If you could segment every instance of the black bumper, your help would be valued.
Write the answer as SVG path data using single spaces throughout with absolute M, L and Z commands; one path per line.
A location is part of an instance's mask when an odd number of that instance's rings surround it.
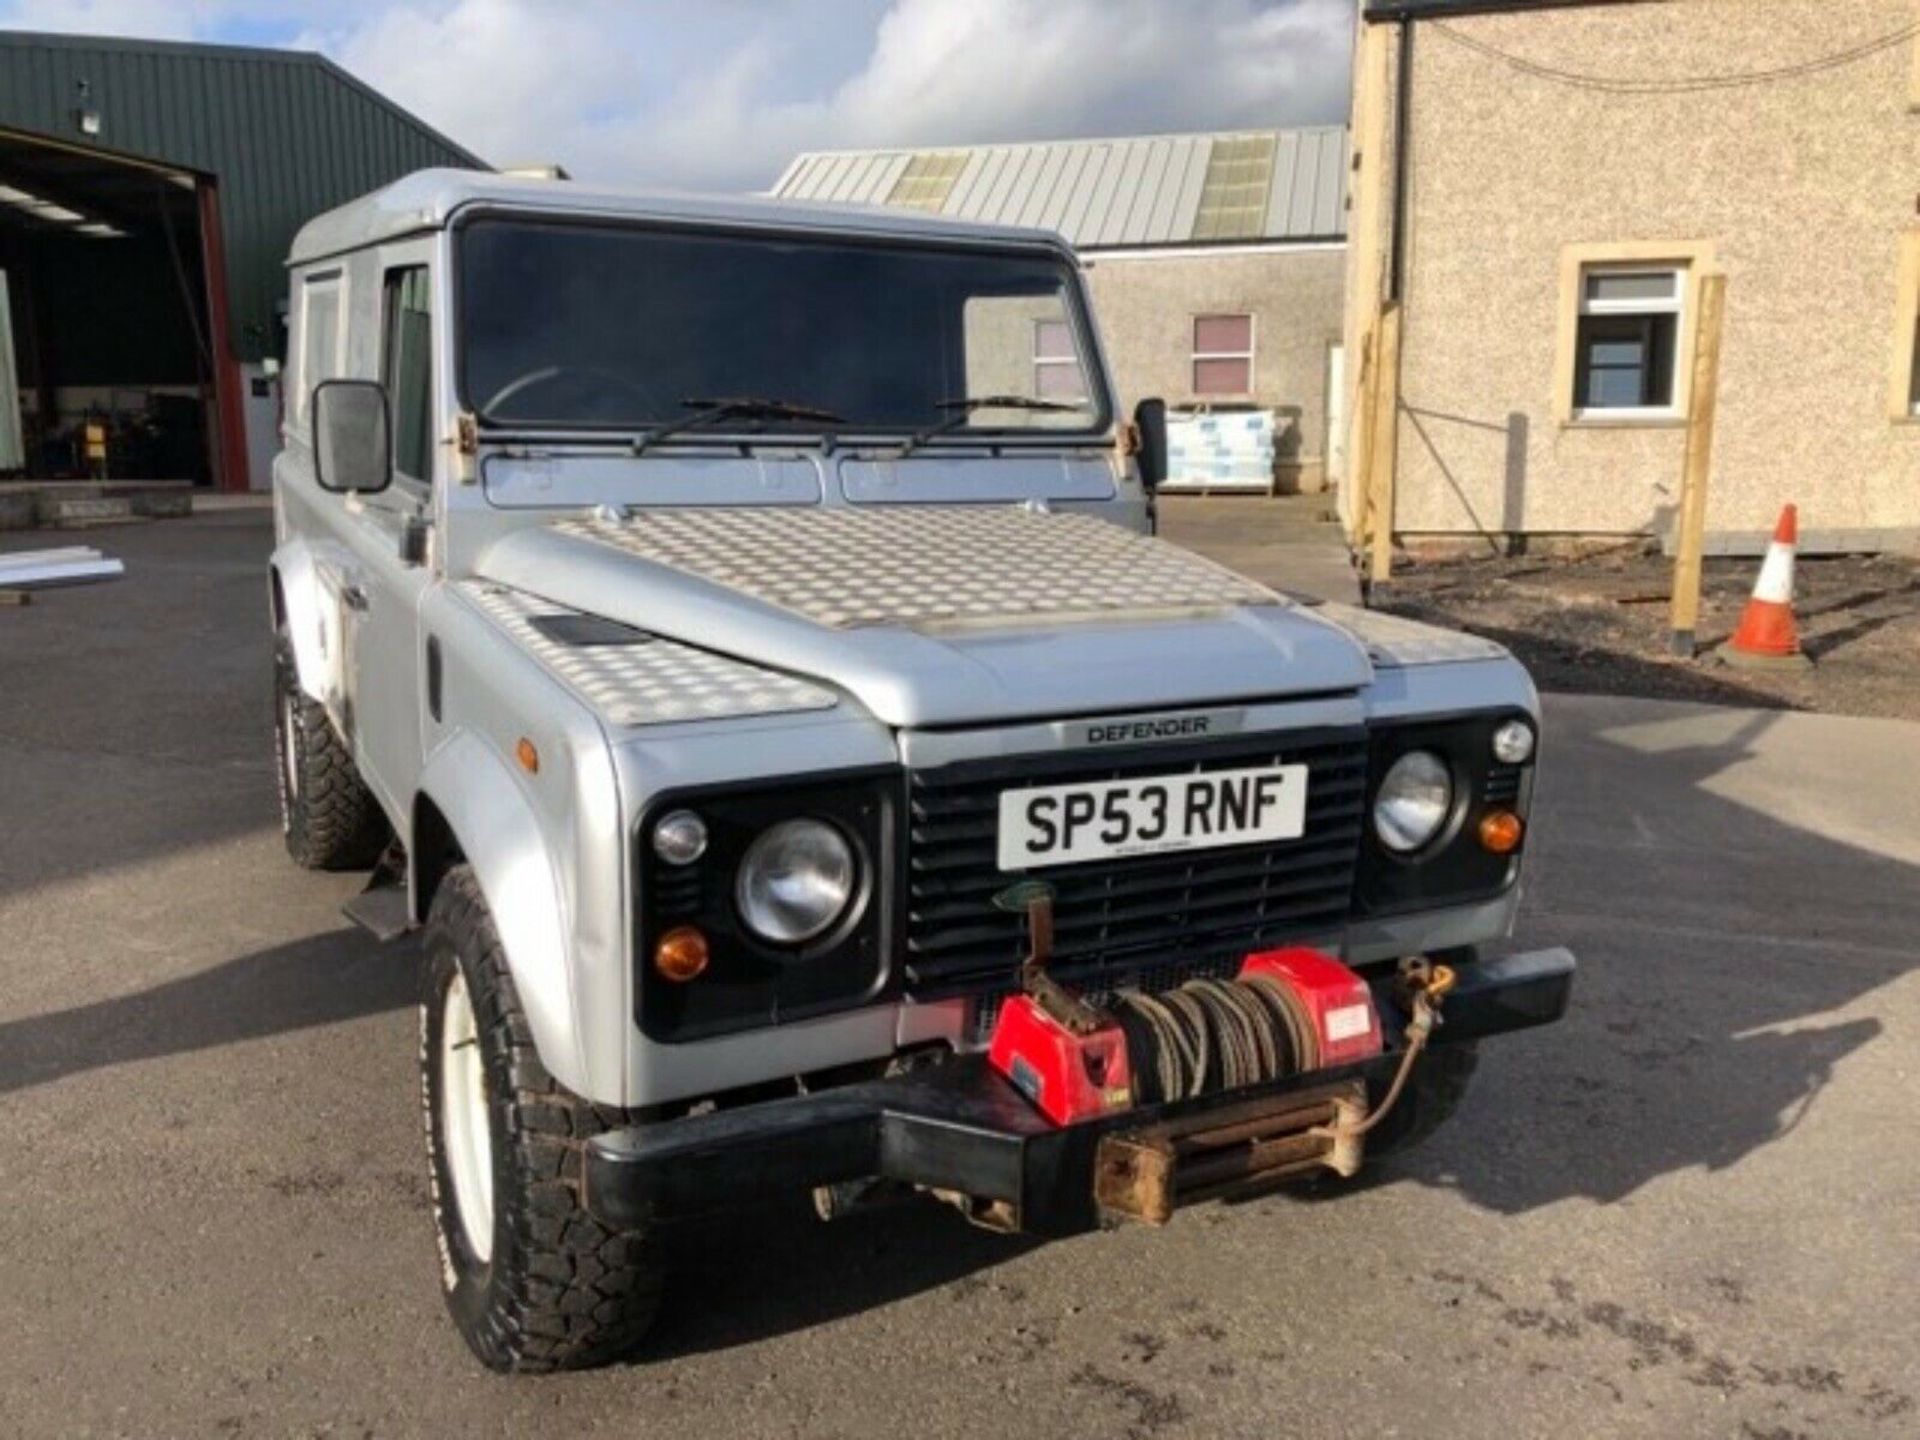
M 1011 1208 L 1023 1230 L 1058 1234 L 1096 1224 L 1091 1175 L 1095 1150 L 1102 1135 L 1359 1076 L 1376 1092 L 1390 1079 L 1399 1057 L 1391 1050 L 1375 1060 L 1167 1106 L 1139 1108 L 1062 1128 L 1051 1124 L 976 1054 L 902 1076 L 605 1134 L 590 1143 L 585 1167 L 586 1205 L 603 1222 L 624 1229 L 766 1201 L 816 1186 L 872 1177 L 962 1193 Z M 1554 1022 L 1565 1014 L 1576 964 L 1568 950 L 1551 948 L 1464 966 L 1431 1043 L 1455 1044 Z M 1398 1035 L 1400 1011 L 1385 983 L 1375 993 L 1390 1035 Z

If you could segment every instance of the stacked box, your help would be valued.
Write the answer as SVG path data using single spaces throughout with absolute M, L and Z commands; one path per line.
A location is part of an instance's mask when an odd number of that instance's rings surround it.
M 1268 490 L 1273 482 L 1276 448 L 1275 428 L 1271 411 L 1258 410 L 1245 412 L 1172 414 L 1168 415 L 1169 450 L 1169 476 L 1165 488 Z

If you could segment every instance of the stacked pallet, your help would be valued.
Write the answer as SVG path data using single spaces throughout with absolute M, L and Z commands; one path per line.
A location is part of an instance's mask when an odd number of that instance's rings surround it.
M 1163 488 L 1171 490 L 1234 490 L 1267 493 L 1274 487 L 1276 435 L 1273 413 L 1263 410 L 1227 412 L 1175 412 L 1168 415 L 1168 478 Z

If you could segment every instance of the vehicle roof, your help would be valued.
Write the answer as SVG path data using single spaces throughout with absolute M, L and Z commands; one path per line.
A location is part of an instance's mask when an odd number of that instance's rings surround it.
M 644 190 L 447 168 L 418 171 L 308 221 L 294 237 L 287 264 L 301 265 L 421 231 L 444 227 L 458 210 L 469 205 L 491 205 L 556 214 L 604 216 L 926 239 L 997 240 L 1013 243 L 1050 243 L 1064 249 L 1068 243 L 1051 231 L 958 220 L 896 209 L 799 202 L 756 196 Z

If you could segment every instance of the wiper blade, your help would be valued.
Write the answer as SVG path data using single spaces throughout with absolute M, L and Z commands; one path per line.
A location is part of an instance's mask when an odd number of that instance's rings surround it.
M 678 420 L 659 425 L 634 442 L 632 453 L 637 456 L 666 439 L 695 430 L 724 419 L 783 419 L 813 421 L 821 423 L 843 423 L 843 417 L 824 409 L 790 401 L 749 396 L 726 397 L 686 397 L 680 402 L 694 412 Z
M 1061 412 L 1089 410 L 1089 402 L 1062 402 L 1015 394 L 997 394 L 946 399 L 936 402 L 935 408 L 957 412 L 916 432 L 903 442 L 893 458 L 905 458 L 934 438 L 965 426 L 975 411 L 983 409 L 1010 409 L 1038 412 Z

